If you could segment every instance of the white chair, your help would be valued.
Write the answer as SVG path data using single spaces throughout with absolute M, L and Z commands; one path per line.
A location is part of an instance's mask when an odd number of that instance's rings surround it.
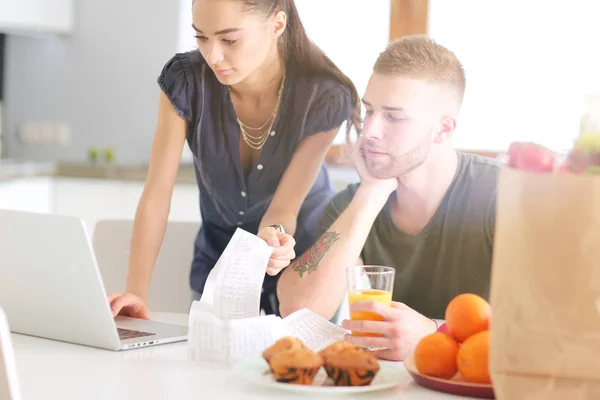
M 189 283 L 190 270 L 193 257 L 194 241 L 200 226 L 199 222 L 169 222 L 166 231 L 154 268 L 148 294 L 148 306 L 151 312 L 172 312 L 187 313 L 191 304 L 192 292 Z M 125 290 L 127 274 L 130 244 L 133 225 L 133 220 L 99 220 L 95 226 L 93 236 L 93 246 L 107 293 Z
M 0 306 L 0 399 L 15 400 L 21 400 L 21 395 L 16 366 L 14 358 L 13 349 L 10 330 L 3 310 Z

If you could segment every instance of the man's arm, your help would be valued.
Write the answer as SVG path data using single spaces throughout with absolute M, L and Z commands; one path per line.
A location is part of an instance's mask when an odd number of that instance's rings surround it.
M 368 235 L 375 219 L 385 204 L 391 192 L 388 185 L 361 185 L 348 206 L 311 248 L 296 261 L 286 268 L 279 280 L 277 290 L 280 306 L 280 313 L 284 317 L 302 308 L 307 308 L 327 319 L 331 319 L 338 308 L 346 291 L 346 267 L 356 264 Z M 329 212 L 329 205 L 325 212 Z

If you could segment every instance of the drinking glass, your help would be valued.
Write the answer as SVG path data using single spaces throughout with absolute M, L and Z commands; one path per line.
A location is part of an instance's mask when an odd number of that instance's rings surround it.
M 391 305 L 395 273 L 395 269 L 390 267 L 380 266 L 368 266 L 361 265 L 348 267 L 346 270 L 348 297 L 348 301 L 350 306 L 356 301 L 367 300 L 372 300 L 377 301 L 387 306 Z M 350 318 L 353 320 L 363 320 L 380 321 L 383 319 L 381 315 L 370 312 L 350 312 Z M 381 336 L 373 333 L 353 332 L 353 335 L 360 336 Z

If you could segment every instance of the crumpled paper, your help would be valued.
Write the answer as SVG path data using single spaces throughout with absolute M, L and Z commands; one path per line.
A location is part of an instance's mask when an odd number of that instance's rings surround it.
M 283 319 L 273 315 L 259 316 L 262 285 L 268 262 L 273 249 L 261 239 L 241 229 L 238 229 L 208 277 L 201 300 L 193 302 L 189 313 L 188 350 L 191 359 L 229 364 L 246 359 L 260 357 L 263 351 L 284 336 L 296 336 L 314 351 L 318 351 L 336 341 L 343 340 L 346 330 L 330 322 L 307 309 L 300 310 Z

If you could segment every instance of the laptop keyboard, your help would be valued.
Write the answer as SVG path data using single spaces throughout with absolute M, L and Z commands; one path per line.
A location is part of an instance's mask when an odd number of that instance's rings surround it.
M 117 328 L 119 336 L 121 340 L 137 338 L 150 336 L 154 336 L 157 334 L 148 332 L 133 330 L 121 328 Z

